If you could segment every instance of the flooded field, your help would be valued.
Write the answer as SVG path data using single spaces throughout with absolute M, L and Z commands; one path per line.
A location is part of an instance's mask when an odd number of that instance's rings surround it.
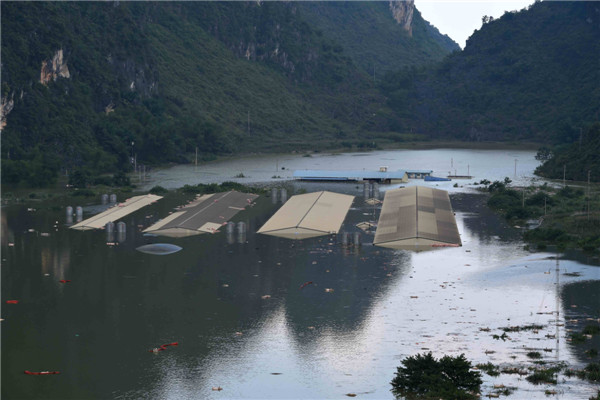
M 292 399 L 349 398 L 392 399 L 390 382 L 403 357 L 430 351 L 437 357 L 463 354 L 474 364 L 490 362 L 502 368 L 524 371 L 536 365 L 528 353 L 539 352 L 544 362 L 566 362 L 570 368 L 583 368 L 590 360 L 584 351 L 600 347 L 598 335 L 581 345 L 566 341 L 567 337 L 587 324 L 600 322 L 600 262 L 577 253 L 558 254 L 550 253 L 529 253 L 523 249 L 519 229 L 508 226 L 485 206 L 485 198 L 459 180 L 464 187 L 453 188 L 454 182 L 443 182 L 438 187 L 449 190 L 464 247 L 416 253 L 372 247 L 373 235 L 359 230 L 354 225 L 377 217 L 377 210 L 364 203 L 361 184 L 293 183 L 295 190 L 329 190 L 357 196 L 341 230 L 345 233 L 360 232 L 361 246 L 342 246 L 342 235 L 295 241 L 254 234 L 282 204 L 275 199 L 261 195 L 255 206 L 237 215 L 234 220 L 244 222 L 247 230 L 177 239 L 142 235 L 141 230 L 166 215 L 186 199 L 166 198 L 123 219 L 128 230 L 121 238 L 109 238 L 104 230 L 82 232 L 66 229 L 64 208 L 14 206 L 2 208 L 2 398 L 101 399 Z M 147 186 L 177 187 L 187 183 L 230 180 L 275 183 L 270 165 L 289 175 L 294 168 L 355 169 L 387 165 L 391 168 L 433 169 L 441 177 L 447 164 L 467 163 L 474 180 L 513 178 L 517 158 L 517 182 L 528 183 L 537 164 L 531 152 L 434 150 L 421 152 L 382 152 L 357 155 L 249 159 L 152 172 Z M 514 389 L 509 399 L 586 399 L 597 393 L 596 385 L 560 373 L 557 385 L 528 383 L 524 375 L 504 373 L 497 377 L 483 376 L 482 396 L 497 392 L 500 385 Z M 135 248 L 152 243 L 170 243 L 183 249 L 172 254 L 157 255 L 138 252 Z M 23 371 L 60 371 L 55 375 L 40 376 L 24 375 Z M 96 208 L 85 206 L 85 218 Z M 241 171 L 247 178 L 230 179 Z M 513 329 L 535 324 L 537 329 Z

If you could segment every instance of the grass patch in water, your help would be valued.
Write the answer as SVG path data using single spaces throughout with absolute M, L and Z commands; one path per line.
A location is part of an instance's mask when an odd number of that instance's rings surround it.
M 494 365 L 490 362 L 488 362 L 484 364 L 477 364 L 476 367 L 481 370 L 485 372 L 487 375 L 492 376 L 498 376 L 500 375 L 500 371 L 499 367 Z
M 505 327 L 499 328 L 505 332 L 516 332 L 532 330 L 540 330 L 544 328 L 544 325 L 531 324 L 529 325 L 519 326 Z
M 540 359 L 542 358 L 542 354 L 539 352 L 535 351 L 531 351 L 526 354 L 527 356 L 528 357 L 532 359 Z

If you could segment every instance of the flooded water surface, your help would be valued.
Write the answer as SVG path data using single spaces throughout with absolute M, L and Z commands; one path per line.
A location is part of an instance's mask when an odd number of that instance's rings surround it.
M 72 231 L 66 226 L 64 208 L 9 206 L 2 210 L 2 398 L 95 399 L 296 399 L 349 398 L 392 399 L 390 382 L 403 357 L 430 351 L 436 356 L 464 354 L 474 364 L 490 362 L 503 368 L 536 366 L 527 353 L 538 350 L 546 362 L 565 361 L 571 368 L 582 368 L 589 360 L 584 350 L 600 347 L 596 337 L 582 346 L 567 342 L 568 330 L 577 330 L 600 319 L 600 272 L 597 259 L 587 259 L 578 254 L 559 254 L 558 266 L 555 253 L 530 253 L 524 250 L 519 231 L 488 210 L 483 196 L 461 181 L 462 188 L 445 181 L 437 187 L 449 190 L 464 247 L 417 253 L 372 247 L 373 235 L 355 228 L 357 223 L 376 219 L 378 210 L 365 203 L 361 184 L 293 183 L 294 190 L 329 190 L 357 196 L 341 230 L 352 238 L 360 233 L 361 246 L 343 245 L 342 235 L 295 241 L 255 233 L 282 204 L 264 195 L 258 198 L 255 205 L 233 218 L 246 228 L 177 239 L 142 235 L 141 230 L 167 215 L 186 199 L 166 198 L 125 218 L 126 234 L 109 238 L 106 231 Z M 287 156 L 237 160 L 154 171 L 145 185 L 170 187 L 228 180 L 277 183 L 275 165 L 283 179 L 295 169 L 373 169 L 386 164 L 392 169 L 432 169 L 439 177 L 447 174 L 451 161 L 461 175 L 470 172 L 474 180 L 510 178 L 528 184 L 537 163 L 530 152 L 431 150 L 306 157 Z M 586 399 L 597 393 L 594 385 L 561 374 L 557 385 L 532 385 L 518 374 L 484 375 L 483 396 L 501 384 L 515 389 L 510 398 L 547 399 L 546 389 L 557 392 L 551 398 Z M 135 249 L 152 244 L 179 246 L 180 251 L 147 253 Z M 536 330 L 510 331 L 501 339 L 505 327 L 540 325 Z M 26 375 L 24 371 L 59 371 L 53 375 Z M 96 209 L 85 206 L 84 218 Z M 240 171 L 247 177 L 232 179 Z

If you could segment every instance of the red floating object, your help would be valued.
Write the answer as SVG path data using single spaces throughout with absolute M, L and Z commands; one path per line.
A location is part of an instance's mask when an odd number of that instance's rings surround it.
M 49 375 L 60 374 L 60 371 L 46 371 L 34 372 L 26 370 L 23 372 L 28 375 Z
M 60 283 L 69 283 L 72 281 L 70 280 L 59 280 Z
M 300 289 L 302 289 L 307 286 L 311 284 L 313 284 L 313 282 L 312 281 L 308 281 L 304 283 L 300 286 Z
M 6 303 L 9 304 L 18 304 L 19 301 L 17 300 L 7 300 Z
M 149 352 L 158 353 L 158 352 L 166 350 L 167 347 L 170 346 L 178 346 L 178 342 L 174 342 L 172 343 L 164 344 L 157 348 L 152 348 L 154 349 L 149 350 Z

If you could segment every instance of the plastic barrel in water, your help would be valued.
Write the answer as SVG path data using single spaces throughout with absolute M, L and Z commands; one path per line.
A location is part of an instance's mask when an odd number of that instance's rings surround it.
M 101 204 L 104 205 L 108 204 L 108 194 L 102 194 L 101 199 Z
M 116 194 L 111 194 L 110 197 L 110 203 L 115 203 L 117 202 L 117 198 Z
M 76 209 L 76 220 L 77 222 L 81 222 L 83 218 L 83 210 L 81 206 L 77 206 Z

